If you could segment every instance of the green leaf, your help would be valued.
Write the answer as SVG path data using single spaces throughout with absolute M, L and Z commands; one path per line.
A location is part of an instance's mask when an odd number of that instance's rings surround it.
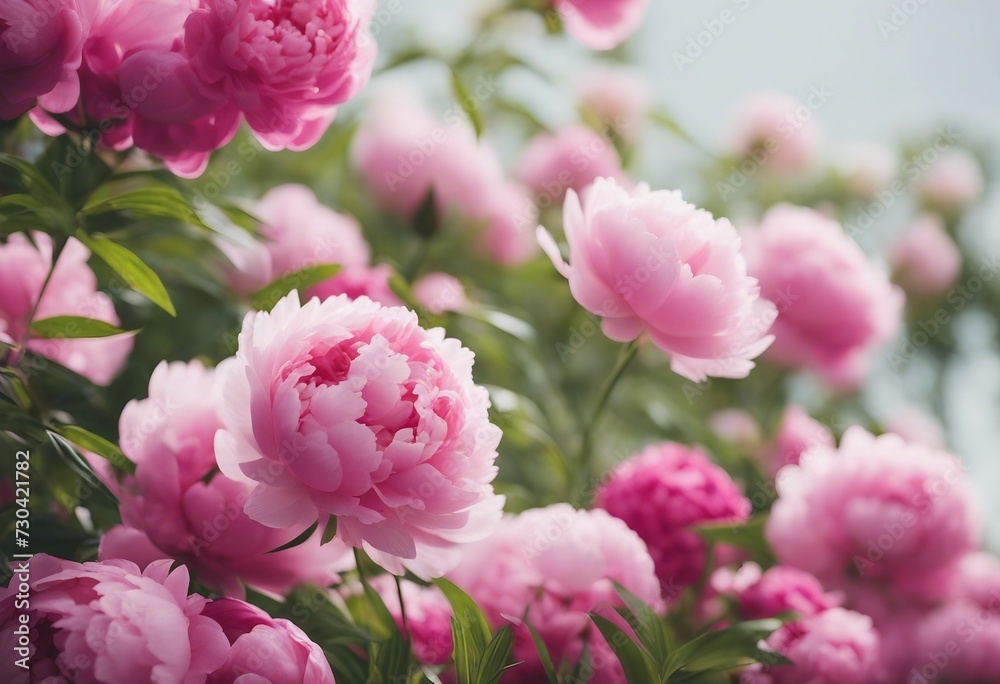
M 367 681 L 371 684 L 383 684 L 383 682 L 407 682 L 410 665 L 410 649 L 402 635 L 397 629 L 390 638 L 382 642 L 375 642 L 370 645 L 371 661 L 374 665 L 369 673 Z
M 438 212 L 435 191 L 432 187 L 426 194 L 424 199 L 412 218 L 412 226 L 415 233 L 422 238 L 426 240 L 431 238 L 438 232 L 440 225 L 440 218 Z
M 140 218 L 172 218 L 199 227 L 209 229 L 185 197 L 177 190 L 168 186 L 154 185 L 131 190 L 111 197 L 96 198 L 84 206 L 80 213 L 90 216 L 111 212 L 126 211 Z
M 64 316 L 58 316 L 32 321 L 32 333 L 34 337 L 45 339 L 80 338 L 100 338 L 123 334 L 135 331 L 126 331 L 104 321 L 84 317 L 68 315 Z
M 112 501 L 117 502 L 116 497 L 96 475 L 90 466 L 80 454 L 72 442 L 54 430 L 47 430 L 46 434 L 57 453 L 77 476 L 81 478 L 89 489 L 100 492 Z M 70 511 L 77 503 L 75 495 L 64 492 L 62 496 L 56 491 L 56 498 Z
M 660 681 L 653 663 L 649 655 L 635 642 L 631 636 L 615 623 L 604 617 L 595 613 L 590 613 L 591 618 L 601 632 L 621 663 L 626 676 L 627 684 L 650 684 Z
M 62 232 L 66 232 L 68 226 L 72 226 L 72 219 L 68 212 L 59 210 L 60 208 L 29 194 L 15 193 L 0 198 L 0 232 L 7 234 L 28 228 L 53 228 Z
M 137 256 L 126 248 L 103 236 L 97 235 L 91 236 L 78 229 L 75 236 L 101 259 L 130 287 L 144 296 L 172 316 L 176 316 L 176 311 L 165 288 L 156 273 Z
M 525 623 L 531 635 L 533 642 L 538 653 L 549 683 L 550 684 L 559 684 L 555 668 L 549 652 L 542 638 L 535 627 L 526 619 Z
M 484 129 L 482 119 L 479 110 L 481 103 L 473 96 L 468 91 L 464 85 L 458 72 L 453 68 L 451 71 L 451 83 L 454 94 L 457 101 L 462 110 L 468 115 L 476 133 L 477 138 L 481 137 Z
M 455 666 L 458 684 L 476 684 L 479 664 L 487 645 L 491 639 L 491 631 L 487 621 L 481 610 L 465 592 L 446 579 L 439 579 L 434 582 L 439 586 L 452 606 L 453 659 Z
M 634 630 L 642 643 L 651 656 L 659 669 L 663 667 L 674 648 L 673 638 L 667 626 L 661 618 L 651 609 L 647 603 L 629 591 L 619 583 L 614 582 L 615 589 L 626 605 L 628 614 L 623 616 Z
M 75 221 L 72 210 L 36 166 L 24 160 L 12 155 L 0 153 L 0 187 L 7 195 L 0 200 L 0 218 L 5 221 L 15 221 L 19 226 L 34 216 L 45 226 L 54 228 L 66 234 L 71 233 L 75 225 Z M 29 227 L 36 228 L 41 227 L 36 225 Z
M 737 623 L 728 629 L 706 632 L 680 647 L 672 654 L 668 674 L 684 671 L 726 670 L 756 661 L 761 655 L 760 642 L 781 626 L 782 622 L 777 618 Z
M 504 672 L 508 667 L 513 648 L 513 632 L 509 624 L 498 631 L 487 645 L 480 661 L 476 680 L 477 684 L 498 684 Z
M 327 521 L 321 537 L 321 546 L 325 545 L 332 541 L 336 537 L 338 526 L 338 519 L 334 516 L 330 516 Z
M 317 521 L 304 530 L 304 531 L 288 542 L 280 546 L 265 552 L 267 554 L 276 553 L 296 547 L 302 544 L 311 537 L 318 527 L 318 521 Z
M 118 469 L 130 474 L 135 472 L 135 464 L 126 457 L 117 445 L 77 425 L 61 425 L 56 428 L 56 432 L 70 442 L 81 448 L 96 454 L 107 460 Z
M 251 306 L 260 311 L 270 311 L 279 300 L 294 290 L 303 292 L 312 286 L 335 277 L 341 271 L 342 266 L 335 264 L 320 264 L 292 272 L 276 280 L 249 296 Z
M 698 525 L 693 527 L 694 531 L 707 541 L 741 548 L 751 552 L 755 558 L 766 564 L 771 564 L 776 560 L 765 535 L 768 516 L 765 512 L 752 517 L 744 523 L 738 524 L 722 523 Z

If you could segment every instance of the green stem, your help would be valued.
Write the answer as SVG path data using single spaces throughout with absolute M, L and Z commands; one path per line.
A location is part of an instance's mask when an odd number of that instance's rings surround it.
M 68 241 L 67 237 L 53 237 L 52 242 L 52 253 L 50 266 L 43 282 L 38 296 L 27 319 L 25 328 L 18 342 L 18 347 L 9 365 L 16 366 L 26 355 L 26 346 L 30 338 L 31 328 L 47 288 L 51 281 L 59 258 Z
M 622 348 L 617 361 L 600 394 L 593 410 L 584 426 L 578 463 L 579 477 L 582 484 L 586 484 L 592 473 L 594 450 L 594 434 L 598 423 L 613 391 L 636 354 L 639 347 L 638 340 L 634 340 Z
M 402 589 L 401 580 L 399 576 L 394 575 L 398 599 L 400 607 L 400 618 L 402 625 L 402 630 L 405 641 L 409 644 L 410 636 Z

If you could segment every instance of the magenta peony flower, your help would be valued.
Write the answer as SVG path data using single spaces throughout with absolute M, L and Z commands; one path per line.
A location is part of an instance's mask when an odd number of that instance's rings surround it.
M 77 73 L 81 63 L 83 43 L 86 36 L 88 16 L 87 7 L 77 0 L 9 0 L 3 3 L 0 25 L 0 120 L 16 118 L 38 104 L 53 112 L 61 113 L 72 109 L 79 100 L 80 82 Z
M 725 567 L 713 573 L 712 588 L 720 594 L 732 595 L 738 600 L 740 616 L 747 621 L 777 616 L 783 612 L 794 611 L 804 617 L 810 617 L 841 604 L 841 597 L 826 593 L 818 580 L 813 576 L 794 567 L 776 565 L 763 573 L 756 563 L 749 562 L 743 564 L 735 573 Z
M 935 571 L 977 546 L 980 524 L 978 512 L 971 502 L 971 488 L 957 460 L 947 453 L 919 444 L 906 444 L 900 437 L 890 434 L 874 437 L 859 426 L 847 430 L 838 449 L 818 447 L 799 465 L 786 466 L 779 474 L 777 484 L 779 496 L 772 509 L 766 534 L 780 561 L 813 573 L 824 582 L 839 582 L 850 575 L 866 579 L 897 579 Z
M 812 418 L 803 408 L 791 404 L 785 410 L 773 441 L 768 449 L 768 461 L 772 471 L 776 472 L 786 465 L 799 463 L 801 456 L 812 449 L 819 447 L 835 447 L 835 442 L 832 434 L 826 426 Z
M 871 350 L 889 339 L 899 327 L 904 299 L 901 291 L 890 284 L 884 272 L 874 267 L 857 244 L 851 241 L 836 222 L 814 210 L 786 205 L 780 205 L 768 210 L 757 229 L 747 231 L 744 235 L 749 272 L 759 280 L 761 295 L 778 303 L 778 317 L 772 329 L 775 340 L 768 353 L 769 358 L 784 366 L 810 368 L 836 387 L 854 387 L 864 378 Z
M 0 591 L 0 641 L 7 649 L 7 656 L 0 661 L 0 679 L 13 683 L 27 682 L 26 671 L 17 667 L 12 656 L 16 626 L 22 626 L 21 615 L 29 615 L 31 681 L 100 682 L 110 684 L 133 684 L 140 682 L 183 684 L 206 682 L 206 676 L 224 663 L 230 647 L 219 624 L 202 614 L 208 600 L 196 594 L 188 596 L 188 571 L 182 566 L 171 572 L 169 560 L 155 562 L 142 571 L 133 564 L 123 560 L 80 564 L 40 554 L 24 565 L 15 563 L 12 586 Z M 28 606 L 18 605 L 17 594 L 23 580 L 30 586 Z M 22 578 L 19 568 L 27 569 Z
M 554 134 L 541 132 L 531 140 L 521 157 L 514 174 L 520 181 L 534 192 L 542 208 L 562 202 L 570 188 L 580 194 L 598 178 L 611 178 L 623 185 L 630 185 L 622 169 L 618 154 L 612 142 L 589 128 L 579 125 L 565 126 Z
M 184 50 L 195 72 L 205 84 L 222 93 L 240 110 L 258 139 L 269 150 L 303 150 L 315 144 L 333 120 L 337 106 L 352 98 L 367 82 L 375 60 L 376 44 L 365 31 L 376 4 L 371 0 L 202 0 L 185 23 Z
M 450 662 L 453 646 L 451 623 L 453 612 L 449 602 L 441 590 L 435 586 L 424 587 L 405 580 L 400 580 L 409 636 L 414 654 L 418 662 L 429 665 L 442 665 Z M 391 576 L 382 575 L 372 580 L 371 584 L 379 593 L 402 632 L 404 627 L 396 583 Z
M 922 619 L 917 626 L 915 640 L 911 645 L 910 669 L 906 674 L 908 682 L 920 683 L 959 682 L 963 684 L 992 684 L 1000 680 L 1000 660 L 996 657 L 1000 649 L 1000 587 L 995 587 L 991 599 L 985 605 L 969 600 L 961 600 L 949 603 L 931 612 Z
M 821 130 L 813 117 L 812 110 L 788 95 L 774 92 L 762 92 L 750 95 L 737 106 L 729 132 L 729 150 L 735 156 L 752 158 L 761 169 L 781 173 L 794 173 L 806 170 L 816 157 Z
M 586 47 L 595 50 L 608 50 L 617 46 L 636 31 L 644 16 L 650 0 L 553 0 L 554 6 L 565 24 L 567 32 Z
M 414 298 L 433 315 L 440 315 L 449 311 L 461 311 L 468 308 L 469 304 L 463 285 L 458 279 L 449 274 L 441 272 L 433 272 L 425 275 L 415 282 L 412 289 Z
M 727 219 L 714 220 L 710 214 L 683 201 L 679 192 L 651 191 L 644 183 L 631 195 L 612 179 L 597 179 L 584 194 L 582 205 L 575 192 L 570 192 L 563 209 L 564 227 L 570 251 L 570 266 L 563 261 L 556 243 L 544 229 L 539 228 L 539 240 L 560 273 L 567 277 L 574 297 L 585 309 L 603 318 L 602 329 L 613 340 L 628 341 L 646 332 L 657 346 L 671 355 L 671 369 L 695 382 L 714 376 L 744 378 L 753 366 L 753 361 L 773 340 L 765 334 L 775 316 L 774 305 L 760 298 L 756 281 L 746 275 L 739 237 Z
M 882 671 L 880 660 L 880 637 L 869 616 L 840 608 L 831 608 L 810 617 L 784 625 L 767 640 L 768 647 L 790 659 L 794 665 L 767 668 L 772 684 L 866 684 L 879 681 Z
M 500 431 L 488 421 L 489 400 L 486 390 L 473 384 L 471 375 L 473 355 L 456 340 L 445 338 L 443 329 L 420 329 L 415 314 L 400 307 L 384 307 L 363 296 L 352 302 L 346 295 L 300 305 L 296 292 L 279 301 L 270 313 L 251 313 L 245 318 L 236 357 L 219 368 L 224 403 L 221 409 L 225 428 L 216 435 L 216 453 L 224 473 L 258 482 L 245 505 L 248 516 L 267 525 L 284 528 L 336 516 L 339 536 L 348 544 L 364 547 L 384 568 L 400 574 L 405 567 L 424 577 L 440 575 L 457 560 L 457 544 L 479 540 L 493 532 L 504 498 L 493 494 L 494 464 Z
M 627 627 L 612 607 L 622 604 L 612 582 L 618 582 L 658 611 L 663 605 L 652 561 L 641 539 L 622 522 L 601 510 L 579 511 L 566 504 L 556 504 L 545 508 L 530 510 L 515 516 L 506 516 L 495 536 L 466 548 L 461 562 L 448 576 L 477 602 L 494 626 L 515 623 L 514 659 L 526 661 L 507 673 L 504 682 L 532 684 L 546 679 L 528 628 L 520 622 L 523 615 L 538 630 L 558 669 L 561 663 L 573 664 L 578 660 L 587 637 L 594 672 L 589 681 L 595 684 L 625 684 L 620 664 L 586 614 L 592 610 Z
M 954 149 L 943 152 L 934 164 L 922 174 L 917 183 L 917 190 L 923 204 L 928 208 L 950 214 L 962 211 L 980 199 L 984 189 L 984 181 L 981 168 L 977 159 L 970 153 L 961 149 Z
M 609 479 L 598 490 L 594 504 L 622 520 L 642 538 L 656 564 L 656 573 L 663 586 L 682 588 L 695 583 L 703 572 L 705 561 L 705 544 L 702 538 L 689 528 L 697 523 L 722 522 L 738 523 L 747 520 L 751 509 L 750 503 L 725 471 L 711 463 L 704 452 L 678 443 L 667 442 L 650 446 L 619 464 Z
M 41 300 L 33 320 L 66 315 L 81 316 L 103 321 L 118 326 L 119 320 L 110 297 L 97 290 L 97 280 L 87 264 L 91 252 L 82 244 L 71 237 L 59 257 L 52 277 L 42 291 L 52 261 L 52 240 L 46 233 L 31 233 L 32 245 L 24 234 L 16 233 L 8 237 L 6 244 L 0 244 L 0 340 L 10 344 L 18 343 L 26 337 L 28 321 L 41 294 Z M 107 385 L 123 366 L 133 346 L 132 335 L 120 335 L 104 338 L 82 339 L 39 339 L 28 336 L 27 349 L 55 361 L 100 385 Z
M 276 530 L 251 520 L 242 510 L 254 483 L 244 478 L 235 481 L 217 472 L 213 444 L 216 431 L 223 426 L 215 408 L 220 402 L 215 381 L 215 371 L 196 363 L 161 363 L 150 378 L 149 399 L 131 401 L 123 410 L 120 422 L 121 450 L 137 464 L 135 476 L 108 483 L 116 491 L 124 524 L 109 531 L 100 542 L 101 559 L 125 558 L 143 567 L 154 559 L 175 558 L 190 566 L 203 582 L 233 596 L 243 597 L 243 581 L 259 590 L 281 595 L 304 581 L 326 586 L 338 579 L 337 572 L 353 566 L 353 558 L 348 549 L 336 541 L 321 547 L 319 532 L 300 545 L 277 553 L 268 553 L 293 539 L 306 528 Z
M 322 649 L 314 643 L 295 624 L 283 619 L 274 619 L 258 608 L 239 600 L 224 598 L 208 602 L 202 614 L 220 624 L 231 647 L 224 663 L 208 677 L 207 684 L 282 684 L 294 682 L 304 684 L 334 684 L 333 674 Z
M 905 290 L 908 296 L 915 299 L 942 296 L 954 283 L 962 269 L 962 255 L 957 246 L 947 233 L 940 217 L 934 214 L 924 214 L 917 217 L 910 228 L 891 247 L 888 256 L 895 281 Z
M 629 68 L 605 66 L 591 69 L 582 75 L 575 86 L 583 108 L 596 117 L 613 136 L 618 136 L 629 142 L 636 142 L 645 125 L 651 106 L 652 99 L 649 86 L 638 72 Z

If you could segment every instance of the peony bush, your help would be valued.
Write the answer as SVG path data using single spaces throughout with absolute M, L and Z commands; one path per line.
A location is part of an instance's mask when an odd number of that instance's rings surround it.
M 0 551 L 0 681 L 153 684 L 990 684 L 1000 680 L 1000 560 L 983 540 L 990 524 L 978 496 L 989 476 L 961 458 L 967 447 L 948 390 L 985 357 L 1000 291 L 978 231 L 990 177 L 974 139 L 937 132 L 918 140 L 826 142 L 817 108 L 783 92 L 756 92 L 737 98 L 713 149 L 673 118 L 627 50 L 652 10 L 647 0 L 552 0 L 482 3 L 459 47 L 408 31 L 416 6 L 360 0 L 0 0 Z M 573 67 L 522 49 L 529 39 L 562 47 Z M 526 78 L 546 89 L 544 98 L 520 94 Z M 894 210 L 875 223 L 873 206 Z

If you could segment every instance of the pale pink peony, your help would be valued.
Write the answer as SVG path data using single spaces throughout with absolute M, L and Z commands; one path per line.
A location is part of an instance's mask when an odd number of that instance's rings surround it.
M 553 5 L 565 24 L 567 32 L 587 48 L 598 50 L 608 50 L 617 46 L 634 33 L 638 28 L 645 14 L 649 0 L 553 0 Z
M 560 273 L 567 277 L 574 297 L 585 309 L 603 318 L 602 329 L 614 341 L 631 341 L 645 332 L 659 348 L 671 355 L 671 369 L 689 379 L 700 382 L 709 376 L 744 378 L 754 365 L 753 361 L 773 340 L 765 334 L 775 317 L 775 306 L 760 298 L 756 280 L 747 276 L 738 235 L 726 219 L 715 220 L 709 213 L 683 201 L 678 191 L 652 191 L 644 184 L 631 194 L 611 179 L 601 178 L 584 193 L 582 205 L 575 192 L 570 192 L 563 207 L 564 226 L 572 263 L 566 265 L 553 238 L 540 227 L 539 240 Z
M 868 616 L 840 608 L 831 608 L 805 619 L 786 624 L 767 639 L 767 646 L 791 660 L 793 665 L 771 667 L 766 670 L 772 684 L 871 684 L 878 681 L 882 673 L 880 658 L 880 635 Z
M 383 575 L 372 580 L 371 585 L 377 590 L 400 630 L 408 634 L 417 662 L 429 665 L 442 665 L 450 662 L 453 646 L 451 623 L 453 613 L 450 603 L 440 589 L 435 586 L 424 587 L 409 581 L 400 579 L 402 596 L 405 608 L 406 625 L 408 632 L 404 631 L 404 626 L 396 582 L 391 576 Z
M 352 266 L 344 269 L 334 277 L 308 288 L 305 294 L 305 298 L 317 297 L 322 300 L 339 295 L 344 294 L 353 299 L 364 296 L 386 306 L 403 306 L 402 302 L 390 287 L 390 280 L 395 273 L 389 264 L 378 264 L 374 266 Z
M 305 149 L 316 143 L 333 120 L 337 106 L 354 97 L 370 77 L 376 53 L 375 42 L 365 32 L 374 9 L 374 0 L 202 0 L 184 24 L 184 50 L 200 80 L 225 96 L 241 112 L 258 139 L 268 150 Z
M 214 372 L 198 363 L 160 363 L 149 381 L 149 398 L 130 402 L 121 413 L 120 442 L 123 453 L 137 464 L 135 475 L 108 484 L 117 492 L 123 524 L 112 529 L 101 539 L 100 558 L 125 558 L 143 567 L 153 559 L 176 558 L 196 572 L 200 581 L 233 596 L 243 596 L 243 581 L 257 589 L 279 595 L 306 581 L 325 586 L 338 579 L 338 572 L 354 565 L 350 551 L 336 540 L 321 547 L 319 532 L 290 550 L 267 553 L 291 541 L 306 528 L 276 530 L 251 520 L 242 510 L 254 483 L 246 480 L 235 481 L 215 471 L 214 437 L 222 424 L 215 406 L 221 403 Z
M 761 296 L 778 303 L 778 315 L 773 327 L 774 343 L 768 351 L 768 357 L 784 367 L 808 367 L 836 387 L 853 388 L 864 379 L 871 351 L 889 339 L 899 327 L 904 301 L 903 293 L 891 284 L 883 271 L 872 264 L 861 249 L 843 231 L 838 223 L 815 210 L 787 205 L 779 205 L 767 211 L 758 228 L 746 231 L 744 235 L 749 272 L 759 280 Z
M 604 128 L 609 130 L 613 136 L 619 136 L 626 141 L 635 142 L 644 128 L 651 106 L 651 95 L 649 86 L 639 73 L 629 68 L 604 66 L 588 70 L 577 81 L 576 89 L 583 107 L 601 123 Z
M 815 577 L 797 568 L 778 565 L 764 571 L 755 563 L 749 562 L 743 564 L 736 573 L 725 567 L 713 573 L 712 588 L 720 594 L 731 595 L 737 599 L 741 619 L 752 620 L 773 617 L 792 610 L 803 617 L 809 617 L 839 605 L 841 601 L 839 596 L 827 593 Z
M 518 182 L 505 182 L 494 195 L 488 207 L 485 218 L 485 224 L 478 242 L 479 250 L 500 265 L 513 266 L 526 262 L 535 257 L 541 251 L 535 235 L 537 225 L 538 209 L 529 190 Z
M 28 323 L 51 266 L 53 248 L 51 239 L 46 233 L 31 233 L 34 246 L 24 234 L 16 233 L 8 237 L 6 244 L 0 245 L 0 340 L 17 344 L 26 336 Z M 89 249 L 71 237 L 59 257 L 52 277 L 45 288 L 33 320 L 70 315 L 96 319 L 118 326 L 119 320 L 109 296 L 97 290 L 97 279 L 87 264 Z M 39 339 L 28 336 L 27 348 L 64 366 L 100 385 L 107 385 L 123 366 L 133 346 L 132 335 L 118 335 L 105 338 L 83 339 Z
M 21 578 L 16 573 L 10 587 L 0 591 L 0 641 L 7 651 L 0 663 L 0 679 L 13 684 L 27 681 L 26 673 L 13 663 L 14 624 L 26 613 L 29 617 L 32 681 L 64 681 L 124 684 L 155 682 L 162 684 L 199 684 L 224 663 L 230 648 L 222 629 L 216 622 L 202 614 L 208 600 L 196 594 L 188 596 L 188 570 L 182 566 L 171 572 L 169 560 L 157 561 L 141 571 L 134 564 L 122 560 L 80 564 L 39 553 L 28 564 L 29 606 L 14 606 Z
M 786 465 L 799 463 L 801 456 L 812 449 L 819 447 L 835 447 L 835 442 L 832 434 L 826 426 L 812 418 L 804 409 L 796 405 L 791 405 L 786 408 L 779 425 L 777 433 L 768 448 L 768 463 L 772 471 L 777 471 Z
M 729 149 L 732 154 L 741 157 L 751 157 L 763 170 L 784 173 L 800 172 L 807 169 L 816 157 L 820 135 L 820 131 L 811 110 L 795 99 L 785 94 L 773 92 L 762 92 L 749 95 L 737 106 L 729 132 Z
M 924 214 L 917 217 L 909 229 L 892 244 L 888 256 L 895 282 L 901 286 L 912 299 L 942 296 L 954 283 L 962 269 L 962 256 L 960 250 L 945 230 L 943 221 L 937 214 Z
M 656 565 L 656 573 L 663 586 L 681 588 L 694 584 L 703 573 L 705 562 L 705 541 L 690 527 L 700 523 L 738 523 L 746 520 L 751 510 L 750 503 L 725 471 L 711 463 L 704 452 L 678 443 L 667 442 L 650 446 L 618 465 L 609 479 L 598 490 L 594 504 L 621 519 L 644 540 Z
M 225 662 L 209 676 L 206 684 L 334 684 L 334 677 L 323 650 L 309 639 L 301 629 L 288 620 L 272 618 L 259 608 L 239 600 L 224 598 L 212 601 L 205 606 L 202 614 L 218 623 L 231 645 Z
M 976 157 L 967 151 L 960 149 L 952 149 L 942 153 L 939 159 L 922 174 L 917 183 L 917 190 L 923 204 L 928 208 L 951 214 L 962 211 L 980 199 L 984 189 L 984 181 L 980 165 Z
M 423 330 L 414 313 L 400 307 L 384 307 L 363 296 L 353 301 L 343 295 L 301 305 L 296 292 L 280 300 L 271 312 L 250 313 L 245 318 L 236 357 L 219 369 L 223 401 L 221 411 L 225 428 L 216 434 L 216 452 L 221 469 L 235 478 L 247 477 L 258 482 L 244 507 L 249 517 L 280 529 L 336 516 L 339 537 L 352 546 L 363 546 L 382 567 L 399 574 L 405 567 L 424 577 L 439 575 L 458 559 L 459 544 L 488 537 L 499 518 L 504 500 L 492 490 L 500 431 L 488 421 L 488 392 L 472 383 L 472 354 L 440 329 Z
M 887 189 L 899 172 L 899 157 L 893 149 L 878 143 L 863 143 L 847 146 L 835 164 L 837 174 L 849 192 L 858 197 L 866 199 L 876 197 Z
M 539 199 L 538 203 L 542 208 L 562 202 L 569 189 L 579 195 L 598 178 L 611 178 L 623 185 L 628 185 L 618 154 L 612 142 L 589 128 L 579 125 L 571 125 L 563 128 L 554 134 L 543 132 L 536 135 L 529 143 L 522 155 L 514 172 L 519 181 L 532 190 Z
M 847 430 L 838 449 L 818 447 L 799 465 L 786 466 L 779 474 L 777 485 L 779 497 L 772 508 L 766 535 L 780 561 L 810 572 L 825 582 L 839 582 L 849 576 L 860 576 L 866 581 L 903 578 L 931 572 L 943 567 L 977 546 L 981 520 L 972 500 L 971 487 L 958 462 L 952 455 L 921 444 L 906 444 L 900 437 L 889 434 L 875 437 L 858 426 Z
M 545 508 L 529 510 L 516 516 L 506 516 L 495 536 L 466 548 L 460 564 L 447 576 L 475 600 L 496 628 L 512 621 L 515 627 L 514 659 L 526 661 L 507 673 L 504 682 L 532 684 L 546 679 L 539 656 L 522 618 L 526 613 L 528 622 L 537 629 L 557 666 L 577 662 L 587 636 L 594 672 L 589 681 L 595 684 L 625 684 L 620 664 L 586 614 L 592 610 L 625 626 L 612 607 L 622 604 L 612 584 L 617 581 L 655 610 L 662 609 L 660 590 L 652 561 L 641 539 L 621 521 L 602 510 L 579 511 L 566 504 L 556 504 Z
M 942 424 L 932 415 L 915 405 L 907 405 L 898 408 L 891 414 L 886 424 L 886 431 L 896 434 L 908 442 L 921 443 L 936 449 L 946 449 L 945 433 Z
M 469 304 L 463 285 L 458 279 L 449 274 L 441 272 L 433 272 L 425 275 L 415 282 L 412 289 L 413 295 L 417 302 L 435 316 L 451 311 L 462 311 L 468 308 Z
M 16 118 L 37 104 L 53 112 L 62 113 L 73 108 L 79 100 L 80 82 L 77 72 L 81 63 L 83 45 L 88 27 L 87 5 L 85 0 L 8 0 L 2 3 L 0 25 L 0 120 Z

